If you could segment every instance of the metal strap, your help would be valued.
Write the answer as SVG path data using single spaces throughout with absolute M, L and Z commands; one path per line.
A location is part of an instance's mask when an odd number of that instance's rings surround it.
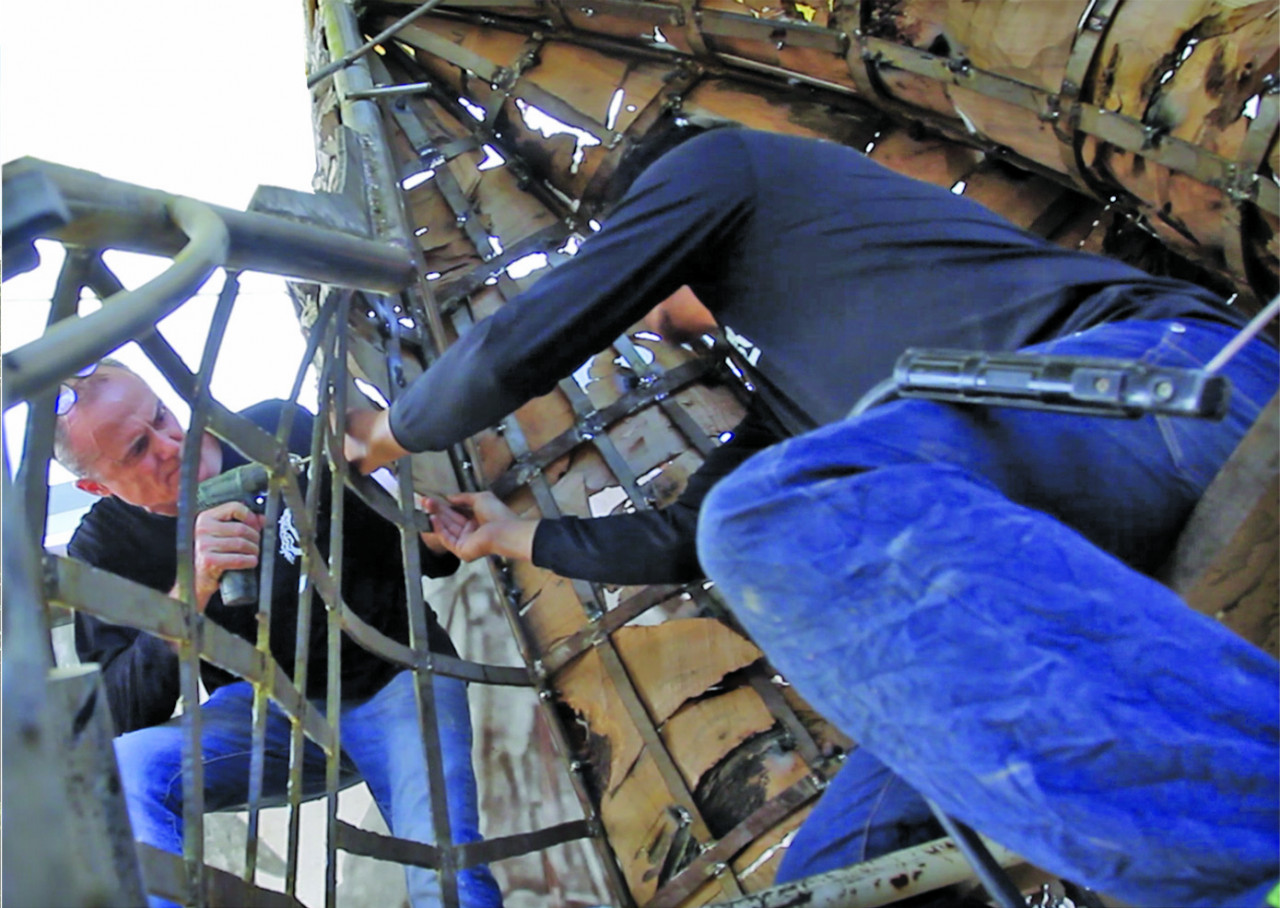
M 1273 80 L 1272 89 L 1261 95 L 1258 112 L 1249 126 L 1236 159 L 1237 172 L 1245 179 L 1258 183 L 1264 181 L 1274 188 L 1275 182 L 1259 174 L 1268 151 L 1277 134 L 1277 125 L 1280 120 L 1280 95 Z M 1224 211 L 1224 218 L 1230 227 L 1224 238 L 1224 250 L 1229 267 L 1236 275 L 1248 275 L 1246 241 L 1244 233 L 1245 213 L 1243 209 L 1248 203 L 1241 200 Z
M 594 835 L 596 823 L 581 818 L 539 830 L 454 846 L 460 869 L 514 857 Z M 336 824 L 338 847 L 349 853 L 430 869 L 438 869 L 445 849 L 438 846 L 371 832 L 338 820 Z
M 479 55 L 434 33 L 420 24 L 415 23 L 405 27 L 400 34 L 402 40 L 428 53 L 474 74 L 489 84 L 493 84 L 499 75 L 499 66 L 486 58 Z
M 434 870 L 440 869 L 442 849 L 434 845 L 380 834 L 361 829 L 343 821 L 338 821 L 335 825 L 338 848 L 349 853 Z
M 25 440 L 15 483 L 23 496 L 30 537 L 37 540 L 43 539 L 47 513 L 49 490 L 47 479 L 47 468 L 53 452 L 54 425 L 56 420 L 54 404 L 60 386 L 52 386 L 30 399 L 24 436 Z M 92 261 L 101 261 L 97 255 L 88 251 L 70 248 L 67 253 L 56 283 L 47 321 L 47 327 L 76 314 L 80 291 L 89 276 Z
M 863 0 L 849 0 L 834 11 L 834 20 L 845 33 L 852 36 L 847 46 L 844 56 L 858 95 L 868 101 L 888 98 L 879 85 L 879 80 L 872 78 L 873 63 L 866 47 L 865 17 L 866 7 Z
M 760 19 L 745 15 L 715 10 L 700 11 L 703 36 L 711 35 L 760 41 L 775 45 L 779 49 L 785 46 L 810 48 L 844 56 L 848 51 L 851 42 L 845 32 L 810 24 L 806 22 L 775 19 Z
M 295 898 L 275 890 L 261 888 L 245 882 L 233 874 L 205 864 L 204 869 L 203 894 L 198 903 L 217 906 L 238 905 L 252 905 L 264 908 L 306 908 Z M 140 841 L 135 843 L 147 890 L 151 894 L 166 898 L 181 904 L 193 904 L 193 895 L 184 878 L 184 867 L 179 856 Z
M 441 312 L 446 315 L 453 314 L 461 304 L 486 285 L 491 278 L 503 272 L 512 263 L 531 254 L 545 252 L 550 257 L 568 238 L 572 231 L 565 223 L 557 221 L 505 247 L 502 253 L 487 260 L 484 266 L 472 269 L 467 275 L 449 283 L 445 289 L 448 295 L 442 297 L 439 304 Z
M 701 79 L 704 74 L 702 66 L 682 58 L 665 83 L 665 88 L 648 101 L 643 110 L 639 111 L 621 137 L 624 145 L 636 141 L 647 133 L 659 116 L 666 110 L 679 110 L 683 103 L 683 98 Z M 615 147 L 596 170 L 582 194 L 583 200 L 595 210 L 599 208 L 599 200 L 603 195 L 612 177 L 616 163 L 627 149 Z
M 708 434 L 692 417 L 687 410 L 671 397 L 669 392 L 657 394 L 655 399 L 663 412 L 704 459 L 717 447 L 717 443 L 712 440 Z M 642 386 L 654 384 L 660 379 L 663 373 L 661 369 L 655 369 L 642 358 L 630 337 L 623 335 L 614 342 L 614 346 L 640 378 Z
M 709 879 L 727 870 L 730 861 L 760 835 L 770 829 L 819 794 L 827 784 L 816 776 L 810 775 L 803 778 L 754 811 L 711 847 L 704 851 L 656 892 L 646 908 L 675 908 Z
M 650 754 L 673 800 L 689 814 L 693 837 L 705 842 L 711 839 L 710 830 L 679 769 L 658 732 L 611 640 L 605 639 L 597 648 L 603 666 L 642 740 L 644 747 Z M 731 872 L 720 882 L 729 895 L 741 895 L 741 888 L 735 876 Z
M 607 612 L 573 635 L 551 646 L 541 658 L 547 673 L 555 673 L 583 653 L 596 646 L 616 630 L 655 606 L 680 593 L 685 587 L 671 585 L 649 586 Z
M 681 18 L 685 37 L 692 51 L 697 55 L 703 57 L 712 56 L 704 40 L 700 29 L 702 13 L 697 9 L 698 0 L 677 0 L 678 5 L 681 12 Z
M 659 27 L 664 26 L 679 27 L 683 25 L 685 20 L 682 10 L 678 7 L 669 4 L 648 2 L 644 0 L 580 0 L 574 5 L 587 15 L 598 14 L 615 17 L 631 19 Z
M 575 428 L 581 441 L 592 443 L 631 501 L 639 507 L 645 507 L 648 503 L 638 484 L 638 478 L 607 432 L 607 426 L 586 393 L 572 377 L 559 381 L 558 386 L 568 399 L 577 417 Z
M 94 568 L 64 556 L 45 554 L 46 583 L 50 599 L 112 623 L 135 628 L 169 641 L 182 641 L 188 634 L 180 602 L 160 592 L 106 571 Z M 249 642 L 202 618 L 203 628 L 200 655 L 204 660 L 250 681 L 262 682 L 265 676 L 261 657 Z M 327 724 L 283 672 L 276 672 L 270 695 L 288 715 L 301 718 L 308 737 L 327 750 L 334 744 Z
M 1187 175 L 1205 184 L 1257 202 L 1260 207 L 1272 213 L 1273 202 L 1260 191 L 1260 182 L 1240 179 L 1235 162 L 1179 138 L 1165 135 L 1159 130 L 1131 117 L 1088 104 L 1079 106 L 1078 129 L 1124 150 L 1142 155 L 1150 161 Z M 1054 120 L 1059 102 L 1058 97 L 1037 86 L 968 66 L 916 49 L 877 38 L 866 38 L 867 47 L 881 66 L 892 66 L 915 74 L 964 87 L 1034 113 L 1048 121 Z
M 594 413 L 591 423 L 602 431 L 660 398 L 697 381 L 715 368 L 705 360 L 699 358 L 660 375 L 651 385 L 628 392 L 612 404 Z M 575 425 L 549 441 L 536 451 L 530 451 L 526 446 L 518 452 L 512 447 L 517 460 L 489 486 L 498 497 L 506 497 L 531 479 L 533 475 L 566 454 L 583 441 L 583 428 Z M 507 435 L 510 444 L 513 440 L 508 428 Z M 510 416 L 504 425 L 514 420 Z
M 598 822 L 586 819 L 579 819 L 562 823 L 536 831 L 521 833 L 457 846 L 460 869 L 495 862 L 568 842 L 599 835 Z
M 554 519 L 562 515 L 550 485 L 541 467 L 534 467 L 523 476 L 519 484 L 527 484 L 543 517 Z M 571 585 L 582 603 L 588 622 L 605 612 L 604 597 L 597 585 L 581 579 L 570 578 Z M 516 460 L 528 457 L 531 450 L 515 415 L 511 414 L 504 418 L 498 428 Z M 471 324 L 471 317 L 468 309 L 460 308 L 453 316 L 460 337 Z M 504 494 L 509 494 L 515 490 L 515 484 Z M 504 497 L 503 493 L 495 492 L 500 497 Z
M 1061 143 L 1062 161 L 1067 173 L 1084 189 L 1104 199 L 1110 195 L 1103 187 L 1105 182 L 1084 165 L 1081 155 L 1084 134 L 1079 129 L 1082 94 L 1088 85 L 1095 58 L 1122 0 L 1094 0 L 1093 7 L 1077 29 L 1073 38 L 1057 102 L 1050 112 L 1050 120 Z
M 749 679 L 752 687 L 764 702 L 770 713 L 780 722 L 801 756 L 815 773 L 823 773 L 828 761 L 822 754 L 815 741 L 776 686 L 766 670 L 758 667 L 751 669 Z

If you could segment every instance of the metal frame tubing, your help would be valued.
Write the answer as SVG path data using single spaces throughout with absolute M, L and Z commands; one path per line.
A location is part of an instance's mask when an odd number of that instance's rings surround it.
M 192 296 L 227 259 L 230 237 L 223 219 L 211 207 L 187 198 L 174 198 L 167 206 L 172 217 L 190 241 L 175 257 L 173 266 L 144 286 L 112 299 L 97 312 L 77 320 L 65 319 L 52 326 L 40 337 L 3 357 L 4 406 L 50 389 L 66 374 L 98 360 L 137 334 L 142 334 Z
M 939 839 L 888 854 L 870 861 L 779 885 L 743 898 L 723 903 L 722 908 L 868 908 L 878 908 L 912 896 L 971 880 L 973 873 L 970 865 L 954 842 L 949 839 Z M 999 866 L 1007 867 L 1023 863 L 1019 856 L 991 842 L 986 842 Z
M 225 264 L 234 269 L 256 271 L 344 286 L 394 293 L 415 279 L 412 252 L 403 243 L 387 242 L 269 214 L 207 205 L 226 225 L 229 243 Z M 188 241 L 169 213 L 171 206 L 180 196 L 104 177 L 98 174 L 32 158 L 25 158 L 3 165 L 5 183 L 33 169 L 50 181 L 66 203 L 73 220 L 66 226 L 41 232 L 40 237 L 59 240 L 67 245 L 117 249 L 169 257 L 176 255 Z

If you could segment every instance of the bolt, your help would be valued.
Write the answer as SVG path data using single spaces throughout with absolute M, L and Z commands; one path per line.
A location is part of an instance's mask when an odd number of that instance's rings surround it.
M 1157 399 L 1164 401 L 1171 399 L 1174 394 L 1174 385 L 1169 379 L 1163 379 L 1154 384 L 1153 392 Z
M 1105 377 L 1099 377 L 1094 380 L 1094 389 L 1100 393 L 1105 393 L 1109 391 L 1111 386 L 1111 382 L 1109 378 Z

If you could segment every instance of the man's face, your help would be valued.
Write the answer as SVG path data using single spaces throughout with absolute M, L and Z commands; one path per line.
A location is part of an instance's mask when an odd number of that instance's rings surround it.
M 77 487 L 97 495 L 111 495 L 158 514 L 176 515 L 182 447 L 186 432 L 171 412 L 139 377 L 106 365 L 91 376 L 75 383 L 79 398 L 65 417 L 68 441 L 90 475 L 77 481 Z M 198 473 L 200 481 L 218 473 L 222 452 L 212 436 L 205 436 Z

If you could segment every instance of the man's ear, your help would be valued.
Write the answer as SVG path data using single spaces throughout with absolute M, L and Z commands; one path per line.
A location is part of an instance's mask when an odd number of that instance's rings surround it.
M 105 485 L 97 481 L 86 478 L 79 478 L 74 483 L 75 487 L 80 490 L 101 497 L 109 497 L 114 493 Z

